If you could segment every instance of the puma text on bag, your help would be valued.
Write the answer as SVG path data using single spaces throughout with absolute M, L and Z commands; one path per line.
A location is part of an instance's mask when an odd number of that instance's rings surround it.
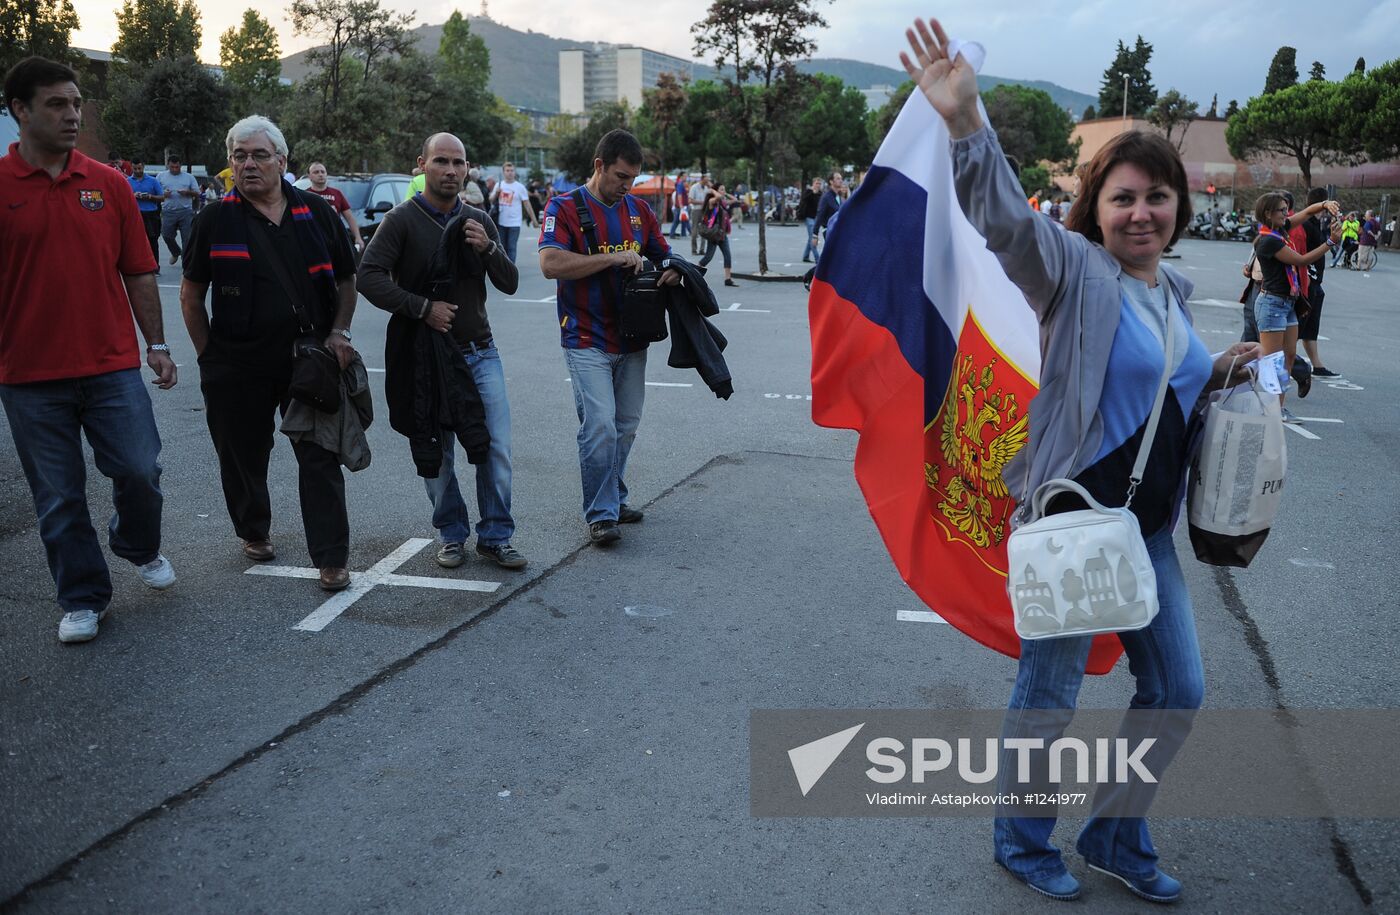
M 1247 567 L 1264 543 L 1281 500 L 1287 468 L 1287 455 L 1278 397 L 1261 391 L 1256 377 L 1247 384 L 1212 393 L 1206 406 L 1201 445 L 1191 466 L 1188 487 L 1188 519 L 1191 542 L 1198 560 L 1212 565 Z

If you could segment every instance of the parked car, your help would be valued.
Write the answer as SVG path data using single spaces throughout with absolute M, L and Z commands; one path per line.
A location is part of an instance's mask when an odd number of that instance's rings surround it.
M 395 173 L 381 173 L 372 175 L 328 176 L 328 184 L 343 193 L 356 218 L 362 238 L 367 245 L 375 230 L 387 212 L 405 199 L 411 179 L 410 175 Z M 304 176 L 295 182 L 296 188 L 305 189 L 310 186 L 310 179 Z

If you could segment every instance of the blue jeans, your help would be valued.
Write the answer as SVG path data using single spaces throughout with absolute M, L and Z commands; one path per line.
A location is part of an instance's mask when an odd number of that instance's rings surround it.
M 1257 329 L 1262 332 L 1283 332 L 1290 326 L 1296 326 L 1298 322 L 1295 309 L 1295 303 L 1292 298 L 1261 291 L 1255 301 L 1255 314 Z
M 511 422 L 502 363 L 494 343 L 481 349 L 469 344 L 461 349 L 483 402 L 487 428 L 491 441 L 487 461 L 476 468 L 477 505 L 481 518 L 476 527 L 478 543 L 484 546 L 497 546 L 509 543 L 515 530 L 511 509 Z M 470 533 L 469 512 L 461 494 L 454 463 L 456 440 L 452 435 L 443 435 L 443 460 L 438 477 L 425 480 L 426 491 L 433 506 L 432 522 L 443 542 L 465 543 Z
M 732 268 L 730 243 L 727 234 L 717 243 L 713 241 L 707 241 L 707 250 L 698 265 L 706 267 L 717 251 L 722 252 L 724 268 Z
M 675 207 L 675 214 L 668 234 L 673 237 L 677 235 L 677 228 L 679 225 L 679 233 L 680 237 L 686 237 L 689 233 L 689 220 L 682 221 L 681 216 L 682 212 L 689 207 Z
M 188 246 L 194 217 L 192 208 L 176 209 L 167 208 L 162 211 L 161 220 L 161 233 L 172 256 L 179 257 Z
M 1137 686 L 1129 709 L 1198 709 L 1203 699 L 1204 676 L 1190 599 L 1168 527 L 1145 540 L 1157 580 L 1159 613 L 1148 627 L 1139 631 L 1119 633 Z M 1022 641 L 1018 674 L 1009 705 L 1004 733 L 1046 738 L 1046 746 L 1061 735 L 1074 710 L 1091 644 L 1089 637 Z M 1154 873 L 1157 859 L 1144 818 L 1092 817 L 1086 822 L 1076 847 L 1085 860 L 1127 875 L 1146 878 Z M 995 858 L 1022 878 L 1034 880 L 1064 872 L 1060 852 L 1049 841 L 1055 817 L 997 817 L 994 824 Z M 1169 732 L 1157 734 L 1158 742 L 1143 758 L 1151 772 L 1161 773 L 1184 741 L 1191 715 L 1167 716 Z M 1030 709 L 1065 710 L 1055 724 L 1039 729 L 1024 727 L 1017 712 Z M 1106 786 L 1095 796 L 1096 809 L 1113 799 L 1106 796 L 1112 786 Z M 1005 774 L 1014 767 L 1014 756 L 1003 754 L 1000 771 Z
M 595 348 L 577 349 L 564 348 L 564 353 L 571 380 L 580 427 L 577 436 L 582 487 L 584 517 L 588 524 L 604 520 L 617 521 L 620 506 L 626 503 L 628 494 L 624 479 L 627 460 L 640 422 L 645 392 L 646 349 L 631 353 L 611 354 Z
M 803 250 L 802 259 L 805 261 L 809 259 L 816 260 L 818 253 L 817 248 L 813 240 L 816 230 L 816 221 L 815 217 L 810 217 L 805 219 L 806 233 L 806 245 Z
M 112 480 L 114 512 L 108 526 L 110 547 L 115 555 L 139 565 L 153 561 L 159 555 L 163 498 L 160 488 L 160 441 L 149 396 L 137 368 L 93 376 L 19 385 L 0 385 L 0 394 L 23 470 L 30 485 L 49 567 L 57 588 L 58 602 L 65 612 L 89 609 L 99 613 L 111 603 L 112 587 L 108 569 L 91 522 L 86 497 L 86 468 L 80 432 L 86 435 L 98 471 Z
M 518 241 L 521 233 L 521 226 L 497 226 L 500 242 L 511 263 L 516 263 Z

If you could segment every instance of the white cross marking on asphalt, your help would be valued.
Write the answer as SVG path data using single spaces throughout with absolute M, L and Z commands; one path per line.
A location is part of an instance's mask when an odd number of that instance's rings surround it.
M 394 574 L 396 570 L 434 540 L 413 537 L 363 573 L 352 572 L 349 587 L 331 597 L 293 628 L 300 631 L 319 632 L 367 593 L 379 585 L 399 586 L 492 593 L 500 587 L 500 582 L 479 581 L 456 579 L 442 579 Z M 255 566 L 246 570 L 246 574 L 286 578 L 319 579 L 319 570 L 312 568 L 277 566 Z
M 1307 439 L 1316 440 L 1321 440 L 1319 436 L 1295 424 L 1286 424 L 1283 426 Z
M 770 310 L 752 309 L 741 308 L 741 303 L 736 302 L 721 311 L 728 313 L 738 312 L 739 313 L 770 313 Z

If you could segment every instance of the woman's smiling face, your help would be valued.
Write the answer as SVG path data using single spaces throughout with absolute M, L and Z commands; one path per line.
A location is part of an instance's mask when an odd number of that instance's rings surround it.
M 1177 193 L 1170 185 L 1153 179 L 1137 165 L 1123 162 L 1114 167 L 1107 176 L 1097 202 L 1098 223 L 1103 236 L 1103 245 L 1123 266 L 1155 267 L 1156 261 L 1171 242 L 1176 226 L 1179 202 Z

